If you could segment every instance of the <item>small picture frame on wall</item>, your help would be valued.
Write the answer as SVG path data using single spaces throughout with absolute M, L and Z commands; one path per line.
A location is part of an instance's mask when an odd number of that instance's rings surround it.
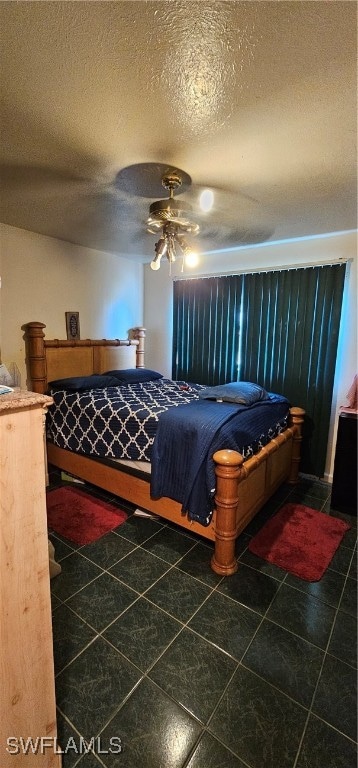
M 67 340 L 80 340 L 80 331 L 79 312 L 69 312 L 71 311 L 65 313 L 66 319 L 66 324 Z

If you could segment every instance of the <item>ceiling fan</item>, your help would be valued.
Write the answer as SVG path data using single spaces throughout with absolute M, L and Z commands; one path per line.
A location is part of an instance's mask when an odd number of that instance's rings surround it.
M 167 190 L 168 197 L 154 200 L 150 203 L 141 234 L 149 233 L 160 236 L 154 247 L 155 254 L 151 262 L 151 268 L 155 270 L 159 269 L 162 257 L 166 257 L 170 265 L 180 256 L 182 260 L 182 265 L 195 266 L 197 262 L 197 254 L 191 238 L 198 236 L 200 250 L 218 250 L 224 247 L 257 243 L 268 239 L 274 230 L 256 200 L 238 193 L 209 185 L 194 185 L 188 173 L 176 167 L 157 163 L 142 163 L 129 166 L 118 172 L 113 188 L 123 197 L 145 197 L 152 198 Z
M 91 167 L 87 163 L 87 173 L 34 165 L 1 164 L 2 191 L 0 213 L 3 222 L 93 248 L 151 261 L 152 269 L 158 269 L 163 258 L 171 264 L 178 258 L 187 264 L 193 257 L 194 250 L 201 253 L 262 242 L 269 239 L 273 231 L 272 222 L 258 201 L 237 191 L 207 184 L 194 184 L 189 174 L 175 165 L 151 162 L 144 162 L 126 166 L 113 176 L 99 165 Z M 158 237 L 153 243 L 153 235 Z
M 162 176 L 162 185 L 169 193 L 169 198 L 154 201 L 149 207 L 149 215 L 146 222 L 147 232 L 153 234 L 161 233 L 159 239 L 155 244 L 155 255 L 150 265 L 153 270 L 159 270 L 161 259 L 165 255 L 170 264 L 177 260 L 178 248 L 182 255 L 184 267 L 184 258 L 188 266 L 195 266 L 197 261 L 195 252 L 185 238 L 185 234 L 197 235 L 200 230 L 199 224 L 193 220 L 193 210 L 190 204 L 174 197 L 174 193 L 182 184 L 182 176 L 179 171 L 170 170 Z

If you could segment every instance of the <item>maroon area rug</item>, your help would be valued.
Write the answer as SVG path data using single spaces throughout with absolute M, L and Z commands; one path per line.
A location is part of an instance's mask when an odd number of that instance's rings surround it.
M 346 522 L 302 505 L 290 503 L 282 507 L 280 511 L 271 518 L 251 541 L 248 548 L 252 553 L 270 562 L 307 581 L 319 581 L 325 572 L 346 532 L 351 526 Z
M 117 527 L 127 519 L 127 514 L 113 506 L 79 489 L 68 486 L 64 486 L 47 492 L 47 508 L 48 528 L 71 541 L 80 545 L 88 544 L 98 539 L 111 530 Z

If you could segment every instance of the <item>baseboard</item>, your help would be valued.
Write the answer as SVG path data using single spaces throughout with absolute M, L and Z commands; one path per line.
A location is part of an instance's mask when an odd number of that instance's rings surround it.
M 324 482 L 331 484 L 332 484 L 333 480 L 333 475 L 325 472 L 323 477 L 320 477 L 313 475 L 300 472 L 299 475 L 301 478 L 319 482 L 319 481 Z

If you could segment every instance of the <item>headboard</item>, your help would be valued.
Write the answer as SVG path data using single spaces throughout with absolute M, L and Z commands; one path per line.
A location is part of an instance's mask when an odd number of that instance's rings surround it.
M 45 338 L 44 329 L 46 325 L 40 322 L 30 322 L 23 326 L 26 349 L 26 361 L 28 377 L 27 383 L 30 390 L 41 394 L 47 393 L 48 382 L 56 379 L 77 376 L 86 376 L 95 373 L 102 373 L 110 369 L 144 368 L 144 352 L 145 328 L 139 327 L 130 330 L 127 339 L 101 340 L 86 339 L 82 340 L 49 340 Z

